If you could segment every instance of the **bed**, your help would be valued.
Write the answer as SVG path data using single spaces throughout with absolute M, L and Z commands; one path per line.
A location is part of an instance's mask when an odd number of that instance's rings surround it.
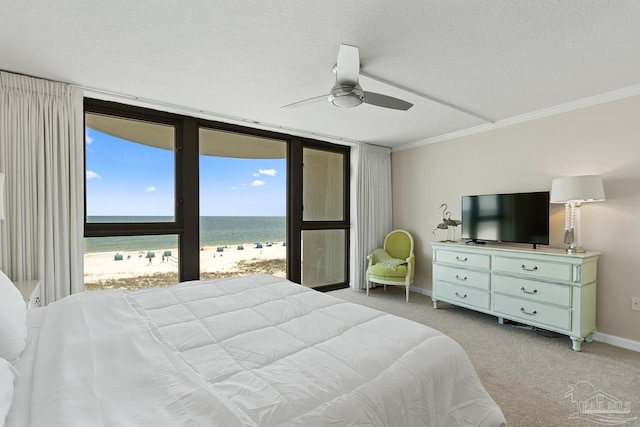
M 506 426 L 503 414 L 481 384 L 463 349 L 452 339 L 429 327 L 395 316 L 344 301 L 273 276 L 253 275 L 239 278 L 186 282 L 169 287 L 131 291 L 95 291 L 76 294 L 44 307 L 25 312 L 27 336 L 19 355 L 6 354 L 4 364 L 0 364 L 0 390 L 9 390 L 8 381 L 14 379 L 6 422 L 7 427 L 46 426 L 389 426 Z M 9 393 L 0 396 L 0 425 L 3 405 Z

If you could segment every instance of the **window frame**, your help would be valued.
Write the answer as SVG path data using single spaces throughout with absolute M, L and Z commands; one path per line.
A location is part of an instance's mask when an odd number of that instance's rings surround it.
M 198 256 L 200 248 L 199 223 L 199 128 L 206 128 L 279 140 L 287 144 L 286 212 L 287 222 L 287 279 L 297 283 L 301 283 L 301 239 L 303 230 L 345 229 L 345 281 L 314 288 L 322 291 L 348 287 L 350 247 L 350 147 L 291 135 L 161 111 L 142 107 L 91 98 L 84 98 L 83 125 L 86 129 L 85 117 L 87 113 L 103 114 L 123 118 L 174 126 L 175 132 L 175 158 L 174 177 L 175 189 L 174 222 L 142 222 L 134 223 L 88 222 L 86 199 L 86 140 L 83 148 L 84 206 L 84 237 L 99 237 L 174 234 L 178 236 L 179 268 L 179 281 L 198 280 L 200 276 L 200 261 Z M 343 219 L 339 221 L 302 221 L 302 155 L 304 147 L 343 154 L 344 164 Z
M 175 195 L 174 214 L 174 221 L 168 222 L 138 222 L 134 223 L 112 222 L 87 222 L 87 189 L 84 185 L 84 237 L 101 237 L 147 235 L 178 234 L 183 231 L 184 223 L 179 206 L 183 199 L 182 172 L 182 121 L 177 119 L 174 115 L 167 113 L 150 114 L 143 109 L 131 106 L 85 98 L 84 103 L 83 125 L 86 130 L 86 114 L 101 114 L 126 119 L 140 120 L 146 122 L 172 126 L 175 132 L 174 161 L 174 189 Z M 84 148 L 83 167 L 84 184 L 86 184 L 86 149 L 87 145 L 85 140 Z
M 299 143 L 291 146 L 289 167 L 288 176 L 292 178 L 291 195 L 291 230 L 291 235 L 288 235 L 288 244 L 296 255 L 291 257 L 291 280 L 301 284 L 302 275 L 302 231 L 344 230 L 345 236 L 344 281 L 315 287 L 313 288 L 320 291 L 328 291 L 348 287 L 350 272 L 350 154 L 351 147 L 299 138 Z M 303 220 L 303 193 L 304 189 L 303 176 L 303 152 L 306 148 L 343 154 L 343 215 L 342 220 Z

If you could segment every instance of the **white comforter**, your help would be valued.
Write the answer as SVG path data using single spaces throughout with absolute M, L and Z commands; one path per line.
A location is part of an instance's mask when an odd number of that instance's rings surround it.
M 492 426 L 506 423 L 500 410 L 485 391 L 462 348 L 447 336 L 417 323 L 335 298 L 271 276 L 253 276 L 208 282 L 188 282 L 168 288 L 130 292 L 106 291 L 81 293 L 59 301 L 33 314 L 29 344 L 18 365 L 21 375 L 7 425 L 12 427 L 41 426 L 266 426 L 285 425 L 312 426 Z

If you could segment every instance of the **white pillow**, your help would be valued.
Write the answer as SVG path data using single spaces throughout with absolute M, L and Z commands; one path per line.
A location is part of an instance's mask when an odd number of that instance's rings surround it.
M 4 273 L 0 271 L 0 358 L 6 359 L 10 362 L 15 363 L 26 346 L 27 333 L 26 318 L 26 304 L 20 292 L 8 277 Z
M 1 358 L 0 359 L 0 426 L 4 426 L 11 405 L 14 393 L 14 379 L 17 374 L 11 363 Z

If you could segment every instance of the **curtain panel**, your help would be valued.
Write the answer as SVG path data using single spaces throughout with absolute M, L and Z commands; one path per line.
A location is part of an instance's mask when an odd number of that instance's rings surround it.
M 371 253 L 375 248 L 382 247 L 385 236 L 392 230 L 392 193 L 391 170 L 391 148 L 362 143 L 358 147 L 357 162 L 355 208 L 356 214 L 355 223 L 355 233 L 353 255 L 353 279 L 350 286 L 355 289 L 366 289 L 366 283 L 367 255 Z
M 41 281 L 41 298 L 46 304 L 83 289 L 83 215 L 84 210 L 83 173 L 83 95 L 81 90 L 65 84 L 0 71 L 0 172 L 5 172 L 5 220 L 0 222 L 0 263 L 4 272 L 15 281 L 37 279 Z

